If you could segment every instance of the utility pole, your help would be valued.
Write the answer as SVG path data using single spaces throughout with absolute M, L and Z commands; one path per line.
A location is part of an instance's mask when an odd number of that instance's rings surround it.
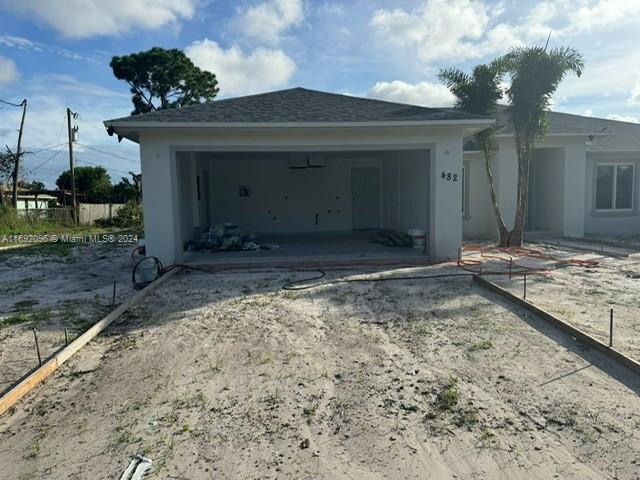
M 78 218 L 77 214 L 76 193 L 75 181 L 74 162 L 73 154 L 74 128 L 72 128 L 71 119 L 76 118 L 77 114 L 73 113 L 68 107 L 67 109 L 68 138 L 69 159 L 70 165 L 71 190 L 72 192 L 72 211 L 74 223 L 77 223 Z
M 15 154 L 12 153 L 7 145 L 7 150 L 14 160 L 14 168 L 12 176 L 13 183 L 12 194 L 12 203 L 14 208 L 17 208 L 17 197 L 18 179 L 20 160 L 22 154 L 21 147 L 27 104 L 27 100 L 25 99 L 19 104 L 14 104 L 7 102 L 2 102 L 17 107 L 22 107 L 23 111 L 22 112 L 21 120 L 18 137 L 17 150 Z

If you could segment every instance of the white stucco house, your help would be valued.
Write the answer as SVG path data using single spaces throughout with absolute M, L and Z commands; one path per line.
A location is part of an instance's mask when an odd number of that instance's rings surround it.
M 640 233 L 640 203 L 638 192 L 640 180 L 640 125 L 631 123 L 555 112 L 548 112 L 548 133 L 537 146 L 531 166 L 526 230 L 541 231 L 572 237 L 582 237 L 589 234 L 615 235 Z M 464 161 L 465 172 L 468 172 L 468 190 L 465 194 L 469 207 L 463 217 L 463 237 L 494 237 L 496 229 L 486 187 L 487 181 L 481 156 L 474 148 L 472 140 L 465 143 Z M 499 148 L 495 163 L 492 167 L 500 206 L 506 221 L 513 220 L 515 211 L 517 167 L 515 145 L 512 128 L 508 122 L 506 107 L 499 107 L 496 124 Z
M 493 166 L 499 201 L 507 221 L 512 221 L 515 206 L 517 165 L 513 136 L 501 110 L 497 120 L 464 113 L 453 109 L 429 108 L 295 88 L 105 121 L 108 132 L 140 144 L 147 254 L 159 257 L 166 264 L 184 260 L 183 244 L 214 224 L 230 221 L 261 234 L 288 234 L 291 238 L 304 233 L 336 232 L 348 235 L 358 230 L 420 228 L 428 232 L 426 253 L 431 260 L 456 258 L 463 238 L 494 237 L 495 231 L 482 159 L 469 139 L 476 132 L 496 122 L 501 149 Z M 588 233 L 620 233 L 640 231 L 638 175 L 640 155 L 640 125 L 551 113 L 549 133 L 537 148 L 532 168 L 528 228 L 581 237 Z

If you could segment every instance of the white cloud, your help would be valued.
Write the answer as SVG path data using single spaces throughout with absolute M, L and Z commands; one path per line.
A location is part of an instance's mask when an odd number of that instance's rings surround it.
M 341 16 L 345 14 L 345 6 L 341 3 L 325 2 L 319 6 L 317 10 L 320 14 L 328 16 Z
M 481 0 L 424 0 L 417 9 L 409 12 L 401 9 L 380 9 L 374 12 L 369 25 L 384 39 L 398 46 L 407 46 L 415 48 L 420 59 L 426 62 L 442 60 L 461 60 L 480 57 L 487 54 L 504 51 L 511 47 L 521 43 L 517 29 L 508 24 L 495 22 L 501 13 L 501 9 L 490 9 Z
M 606 116 L 608 119 L 632 123 L 640 123 L 638 117 L 620 115 L 616 114 L 610 114 Z
M 178 23 L 182 19 L 190 19 L 194 13 L 195 0 L 74 0 L 0 0 L 0 8 L 8 9 L 29 18 L 35 18 L 52 28 L 65 37 L 80 38 L 98 35 L 116 35 L 125 33 L 133 29 L 154 29 Z
M 303 0 L 268 0 L 240 10 L 234 22 L 237 27 L 246 37 L 266 43 L 270 45 L 277 45 L 280 41 L 283 34 L 290 28 L 301 24 L 305 16 Z
M 586 67 L 583 74 L 580 78 L 570 74 L 560 85 L 557 94 L 573 98 L 584 96 L 593 96 L 597 98 L 612 96 L 624 96 L 632 103 L 634 87 L 640 80 L 640 52 L 633 47 L 629 48 L 623 46 L 613 51 L 604 51 L 594 58 L 586 60 Z M 616 74 L 615 72 L 624 72 L 624 74 Z
M 553 36 L 562 36 L 575 35 L 580 33 L 617 28 L 626 23 L 640 20 L 640 2 L 633 0 L 545 0 L 537 4 L 531 11 L 527 18 L 524 26 L 529 34 L 546 35 L 551 31 Z
M 568 30 L 573 33 L 588 31 L 592 31 L 597 29 L 611 27 L 617 27 L 622 23 L 629 21 L 636 20 L 640 17 L 640 2 L 633 0 L 587 0 L 568 2 L 564 1 L 570 5 L 565 6 L 571 8 L 572 4 L 577 4 L 577 8 L 570 10 L 565 10 L 568 14 L 569 23 Z
M 41 46 L 35 42 L 23 37 L 7 35 L 2 35 L 0 38 L 0 44 L 6 46 L 23 50 L 27 50 L 42 51 Z
M 369 24 L 379 37 L 396 47 L 409 47 L 415 49 L 420 60 L 427 62 L 465 60 L 500 54 L 512 47 L 527 44 L 539 44 L 545 41 L 550 32 L 553 39 L 616 28 L 634 22 L 640 25 L 640 0 L 544 0 L 535 4 L 531 10 L 519 19 L 513 18 L 508 22 L 502 20 L 505 10 L 504 5 L 500 3 L 493 7 L 488 0 L 421 0 L 417 8 L 413 10 L 395 9 L 380 9 L 374 12 Z
M 5 57 L 0 56 L 0 87 L 11 84 L 16 81 L 19 77 L 18 70 L 13 60 Z
M 640 81 L 638 81 L 635 85 L 631 91 L 630 98 L 629 96 L 628 103 L 631 104 L 640 104 Z
M 246 55 L 239 46 L 233 46 L 226 50 L 220 47 L 216 41 L 205 39 L 193 43 L 184 50 L 187 55 L 198 67 L 216 73 L 219 82 L 221 95 L 242 95 L 264 91 L 287 84 L 296 69 L 296 63 L 280 49 L 257 48 Z
M 41 53 L 53 53 L 69 59 L 94 61 L 96 60 L 90 57 L 85 57 L 73 51 L 53 45 L 34 41 L 27 38 L 8 35 L 0 35 L 0 45 L 2 45 L 24 51 L 31 51 Z
M 368 97 L 397 102 L 432 107 L 450 107 L 455 103 L 455 98 L 445 86 L 440 84 L 423 81 L 416 84 L 412 84 L 397 80 L 389 82 L 377 82 L 367 93 Z

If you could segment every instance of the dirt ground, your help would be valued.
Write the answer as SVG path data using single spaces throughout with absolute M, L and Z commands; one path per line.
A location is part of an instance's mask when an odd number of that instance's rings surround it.
M 49 379 L 0 419 L 0 477 L 10 479 L 74 479 L 119 478 L 132 455 L 140 453 L 154 460 L 148 479 L 274 478 L 380 479 L 384 478 L 483 479 L 640 479 L 640 378 L 471 283 L 468 277 L 327 285 L 303 291 L 282 290 L 285 281 L 306 276 L 288 271 L 212 274 L 188 271 L 180 273 L 76 355 Z M 460 272 L 457 268 L 440 266 L 384 273 L 396 275 Z M 363 272 L 332 271 L 322 281 L 355 276 Z
M 585 332 L 607 344 L 609 340 L 610 310 L 614 309 L 614 321 L 613 344 L 615 348 L 640 362 L 640 256 L 629 259 L 601 259 L 598 268 L 562 269 L 547 277 L 532 277 L 528 278 L 527 299 L 536 305 L 554 314 Z M 503 278 L 498 281 L 514 293 L 521 293 L 523 287 L 521 278 L 514 282 L 508 282 Z
M 32 329 L 36 328 L 42 359 L 50 356 L 65 344 L 65 327 L 69 341 L 103 316 L 110 310 L 113 292 L 113 282 L 116 282 L 116 303 L 132 295 L 130 274 L 131 268 L 130 247 L 114 245 L 95 246 L 86 244 L 67 248 L 64 244 L 52 248 L 40 248 L 0 249 L 0 392 L 14 383 L 38 364 L 34 335 Z
M 633 254 L 626 258 L 604 256 L 598 252 L 592 254 L 580 251 L 574 251 L 536 245 L 535 249 L 555 258 L 586 260 L 593 262 L 593 266 L 578 268 L 573 267 L 557 269 L 548 275 L 528 275 L 526 299 L 606 344 L 609 344 L 610 310 L 614 310 L 613 346 L 618 350 L 640 362 L 640 269 L 640 253 Z M 510 280 L 507 275 L 486 277 L 520 297 L 524 295 L 524 279 L 520 276 Z M 540 260 L 531 258 L 516 259 L 518 264 L 532 266 L 537 264 L 544 265 Z

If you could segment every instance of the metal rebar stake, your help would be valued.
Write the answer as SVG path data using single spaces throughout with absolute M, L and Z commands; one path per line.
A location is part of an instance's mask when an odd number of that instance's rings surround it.
M 36 349 L 39 365 L 40 366 L 42 366 L 42 362 L 41 357 L 38 340 L 35 326 L 32 330 L 34 335 Z
M 613 327 L 614 311 L 612 307 L 610 310 L 610 317 L 609 336 L 609 347 L 613 347 Z
M 113 308 L 115 304 L 116 292 L 116 283 L 114 280 L 113 287 L 112 298 L 111 307 Z

